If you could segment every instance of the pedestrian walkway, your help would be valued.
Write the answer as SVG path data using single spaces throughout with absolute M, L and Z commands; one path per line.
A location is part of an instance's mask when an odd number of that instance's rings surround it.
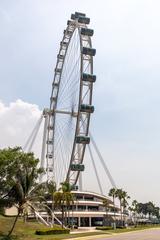
M 97 228 L 93 227 L 80 227 L 77 229 L 70 230 L 72 231 L 69 233 L 74 234 L 82 233 L 91 232 L 98 232 L 100 231 L 95 229 Z

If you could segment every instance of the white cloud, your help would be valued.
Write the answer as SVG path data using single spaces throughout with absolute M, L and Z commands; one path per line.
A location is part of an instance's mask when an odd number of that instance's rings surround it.
M 1 100 L 0 103 L 0 125 L 1 133 L 0 144 L 0 148 L 4 148 L 10 146 L 10 147 L 17 146 L 21 146 L 23 147 L 28 138 L 36 123 L 40 117 L 41 113 L 41 111 L 37 105 L 31 104 L 30 104 L 19 99 L 14 102 L 11 102 L 7 107 Z M 38 139 L 37 137 L 38 141 L 36 144 L 36 152 L 39 152 L 38 146 L 40 142 L 40 141 L 39 137 Z

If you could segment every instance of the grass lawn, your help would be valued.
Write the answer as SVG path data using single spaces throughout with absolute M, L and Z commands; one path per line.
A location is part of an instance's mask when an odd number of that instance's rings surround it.
M 31 222 L 23 223 L 23 219 L 19 219 L 13 232 L 13 239 L 20 240 L 46 240 L 50 240 L 67 239 L 71 239 L 77 237 L 82 237 L 95 235 L 108 234 L 119 233 L 131 231 L 140 230 L 151 228 L 151 226 L 145 226 L 141 226 L 136 228 L 122 229 L 98 231 L 99 232 L 90 232 L 73 234 L 45 235 L 42 236 L 38 235 L 35 234 L 35 230 L 40 229 L 46 229 L 46 227 L 36 222 Z M 14 218 L 10 217 L 4 217 L 0 216 L 0 240 L 3 239 L 4 239 L 4 237 L 8 232 L 10 230 L 14 220 Z M 155 226 L 152 226 L 153 227 L 160 227 L 159 225 Z

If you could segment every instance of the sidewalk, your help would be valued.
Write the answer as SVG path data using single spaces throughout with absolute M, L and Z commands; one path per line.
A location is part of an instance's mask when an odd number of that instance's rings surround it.
M 80 227 L 77 229 L 70 230 L 72 231 L 69 233 L 74 234 L 82 233 L 91 232 L 98 232 L 100 231 L 95 229 L 97 228 L 93 227 Z

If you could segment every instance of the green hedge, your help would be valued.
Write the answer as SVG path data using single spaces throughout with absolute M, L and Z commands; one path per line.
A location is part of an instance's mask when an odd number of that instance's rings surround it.
M 40 235 L 45 235 L 60 234 L 69 234 L 70 233 L 70 229 L 55 228 L 47 228 L 49 229 L 37 230 L 36 230 L 35 234 Z
M 101 227 L 96 227 L 96 230 L 110 230 L 114 228 L 111 226 L 99 226 Z
M 117 229 L 126 229 L 126 226 L 116 226 Z

